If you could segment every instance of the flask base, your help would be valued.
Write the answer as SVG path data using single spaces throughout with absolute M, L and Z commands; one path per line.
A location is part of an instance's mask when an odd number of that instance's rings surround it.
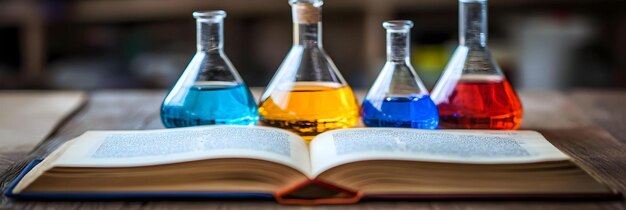
M 212 125 L 255 125 L 257 121 L 256 118 L 250 117 L 244 117 L 246 118 L 228 119 L 205 119 L 171 118 L 166 118 L 162 119 L 163 123 L 166 128 L 189 127 L 193 126 Z
M 302 120 L 281 120 L 261 119 L 262 126 L 263 125 L 289 130 L 296 133 L 305 139 L 305 140 L 310 141 L 314 137 L 319 134 L 326 131 L 331 130 L 345 128 L 350 128 L 355 126 L 358 118 L 354 117 L 356 118 L 351 119 L 347 119 L 327 120 L 314 120 L 310 121 Z
M 439 128 L 448 129 L 491 129 L 510 130 L 514 130 L 519 128 L 521 121 L 522 116 L 521 112 L 515 112 L 506 114 L 490 116 L 466 116 L 453 114 L 451 115 L 440 115 Z
M 363 123 L 368 127 L 393 127 L 406 128 L 429 129 L 436 129 L 438 124 L 438 120 L 437 119 L 433 119 L 428 121 L 407 121 L 393 120 L 389 120 L 373 119 L 363 118 Z

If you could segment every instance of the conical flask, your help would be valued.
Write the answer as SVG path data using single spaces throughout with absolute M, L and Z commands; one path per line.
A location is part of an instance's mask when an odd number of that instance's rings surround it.
M 164 100 L 161 109 L 161 118 L 164 125 L 169 128 L 203 125 L 225 124 L 248 125 L 254 125 L 258 119 L 258 112 L 256 104 L 249 90 L 242 80 L 238 73 L 225 54 L 223 48 L 223 20 L 227 14 L 223 11 L 208 11 L 206 12 L 194 12 L 193 15 L 196 19 L 197 25 L 197 51 L 179 79 Z
M 319 133 L 333 129 L 353 127 L 358 121 L 358 105 L 352 91 L 322 47 L 321 25 L 321 12 L 322 0 L 289 0 L 292 7 L 294 28 L 294 44 L 269 84 L 261 98 L 259 109 L 261 120 L 263 124 L 293 131 L 307 139 Z
M 405 127 L 410 128 L 433 129 L 437 128 L 438 122 L 438 113 L 437 108 L 431 99 L 427 91 L 410 62 L 410 30 L 414 24 L 410 21 L 400 20 L 394 21 L 387 21 L 382 24 L 387 33 L 387 60 L 381 72 L 366 96 L 361 108 L 361 116 L 365 125 L 369 127 Z
M 454 52 L 441 77 L 435 86 L 432 93 L 433 99 L 438 106 L 440 117 L 439 128 L 493 129 L 518 129 L 522 119 L 522 107 L 518 97 L 498 66 L 491 56 L 487 46 L 487 0 L 459 0 L 459 45 Z

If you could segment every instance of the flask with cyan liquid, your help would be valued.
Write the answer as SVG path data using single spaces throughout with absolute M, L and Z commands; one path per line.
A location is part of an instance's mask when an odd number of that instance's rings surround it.
M 307 140 L 322 132 L 333 129 L 353 127 L 358 121 L 358 105 L 352 91 L 322 47 L 321 22 L 321 12 L 322 0 L 289 0 L 292 7 L 294 28 L 294 43 L 291 49 L 269 84 L 261 98 L 259 109 L 260 119 L 263 124 L 290 130 L 302 136 Z
M 438 124 L 438 113 L 437 108 L 431 99 L 426 89 L 410 62 L 410 30 L 413 25 L 412 21 L 402 20 L 387 21 L 382 24 L 387 33 L 387 60 L 382 70 L 366 96 L 361 108 L 361 115 L 364 124 L 369 127 L 399 127 L 429 129 L 436 129 Z
M 223 20 L 226 15 L 225 11 L 209 11 L 205 12 L 194 12 L 193 15 L 196 19 L 197 25 L 197 52 L 181 76 L 164 100 L 161 109 L 161 118 L 164 125 L 169 128 L 203 125 L 225 124 L 244 125 L 254 125 L 258 119 L 258 113 L 257 106 L 249 90 L 223 51 Z
M 459 0 L 459 45 L 453 54 L 442 75 L 432 91 L 433 100 L 437 104 L 440 116 L 439 128 L 476 129 L 518 129 L 522 119 L 522 107 L 518 97 L 498 66 L 491 56 L 487 46 L 487 0 Z

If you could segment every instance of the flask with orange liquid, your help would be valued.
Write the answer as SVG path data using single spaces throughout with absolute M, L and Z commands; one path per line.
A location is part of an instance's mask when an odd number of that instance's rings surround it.
M 292 7 L 294 28 L 294 43 L 289 53 L 277 71 L 261 98 L 259 106 L 260 119 L 263 124 L 293 131 L 302 136 L 307 140 L 320 133 L 331 129 L 346 128 L 355 126 L 359 116 L 357 103 L 352 91 L 322 47 L 321 26 L 321 12 L 322 0 L 289 0 Z
M 452 56 L 441 77 L 432 91 L 433 100 L 437 104 L 440 116 L 439 127 L 444 128 L 477 129 L 518 129 L 522 119 L 522 107 L 518 97 L 497 64 L 492 58 L 487 47 L 487 0 L 459 0 L 459 45 Z

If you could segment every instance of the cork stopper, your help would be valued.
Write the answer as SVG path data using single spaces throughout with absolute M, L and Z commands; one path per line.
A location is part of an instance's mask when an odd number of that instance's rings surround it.
M 302 24 L 316 24 L 316 23 L 320 22 L 321 12 L 321 8 L 317 7 L 313 4 L 308 2 L 297 2 L 293 4 L 292 3 L 294 19 L 295 23 Z

